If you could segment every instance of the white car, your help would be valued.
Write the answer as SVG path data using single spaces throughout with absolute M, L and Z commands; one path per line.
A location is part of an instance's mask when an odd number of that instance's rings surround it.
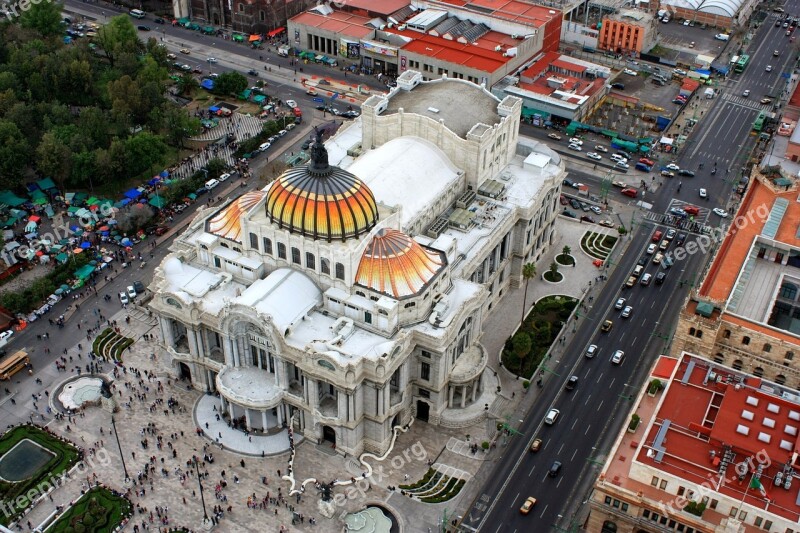
M 632 312 L 632 306 L 627 306 L 622 310 L 621 317 L 624 318 L 628 318 L 631 316 Z
M 281 130 L 278 132 L 278 136 L 281 137 L 285 136 L 288 132 L 287 130 Z
M 652 262 L 656 264 L 660 264 L 662 261 L 664 257 L 663 253 L 661 252 L 659 252 L 654 255 Z
M 232 174 L 228 173 L 223 173 L 223 174 L 219 176 L 218 180 L 221 182 L 223 182 L 230 178 Z
M 592 358 L 596 355 L 599 350 L 598 346 L 594 344 L 588 346 L 584 356 L 587 358 Z
M 125 305 L 129 303 L 129 299 L 127 294 L 124 292 L 120 292 L 119 295 L 119 297 L 121 304 Z
M 591 211 L 598 215 L 602 214 L 602 210 L 597 206 L 595 205 L 591 205 L 590 208 Z
M 7 330 L 1 333 L 0 334 L 0 341 L 6 341 L 14 334 L 14 330 Z
M 676 68 L 673 71 L 674 74 L 680 76 L 687 76 L 687 72 L 684 70 Z
M 557 409 L 553 408 L 548 411 L 548 412 L 543 422 L 547 425 L 553 425 L 556 421 L 557 420 L 560 413 L 561 412 Z
M 568 146 L 569 149 L 578 151 L 582 151 L 582 149 L 580 145 L 572 143 L 571 142 Z
M 615 165 L 615 167 L 626 169 L 628 169 L 631 167 L 630 166 L 626 161 L 622 160 L 619 160 Z
M 745 90 L 742 94 L 743 97 L 748 97 L 750 95 L 751 91 L 748 89 L 749 90 Z
M 571 144 L 576 144 L 580 146 L 584 145 L 583 144 L 583 141 L 580 139 L 576 137 L 569 139 L 569 141 L 567 141 Z
M 211 179 L 204 183 L 206 184 L 205 185 L 206 189 L 210 191 L 220 184 L 220 182 L 216 179 Z
M 207 60 L 208 63 L 216 63 L 218 62 L 217 58 L 213 57 L 208 57 Z
M 771 65 L 767 65 L 765 69 L 766 72 L 770 72 L 772 71 L 772 67 Z
M 650 255 L 654 254 L 657 248 L 657 244 L 656 243 L 652 243 L 650 244 L 649 244 L 646 251 L 648 255 Z
M 673 163 L 671 163 L 665 167 L 669 170 L 676 171 L 680 170 L 680 168 L 677 164 Z
M 624 74 L 632 76 L 637 76 L 638 73 L 635 71 L 627 68 L 623 70 L 623 72 Z
M 595 150 L 599 152 L 606 153 L 608 152 L 607 148 L 601 145 L 596 145 L 594 148 Z
M 707 190 L 704 188 L 700 188 L 699 191 L 699 196 L 702 198 L 706 198 L 708 197 Z
M 620 298 L 616 301 L 615 305 L 615 309 L 621 310 L 622 309 L 625 307 L 626 299 L 624 298 Z
M 611 363 L 617 365 L 621 364 L 624 358 L 624 351 L 620 350 L 616 350 L 613 355 L 611 359 Z
M 714 208 L 713 211 L 714 213 L 722 218 L 726 218 L 730 215 L 724 209 L 720 208 Z
M 596 160 L 601 160 L 602 158 L 602 156 L 601 156 L 595 152 L 588 152 L 586 155 L 590 158 Z
M 272 143 L 266 142 L 264 143 L 262 143 L 258 148 L 259 152 L 263 152 L 270 148 L 271 144 Z
M 298 107 L 297 102 L 293 100 L 286 100 L 286 102 L 285 102 L 287 106 L 293 109 Z
M 134 287 L 132 286 L 127 286 L 126 289 L 128 297 L 132 300 L 136 298 L 137 294 Z

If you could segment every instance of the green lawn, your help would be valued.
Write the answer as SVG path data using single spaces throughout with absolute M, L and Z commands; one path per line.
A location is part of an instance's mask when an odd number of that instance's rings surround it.
M 92 488 L 73 505 L 48 529 L 48 533 L 111 533 L 131 514 L 132 506 L 128 500 L 121 496 L 117 496 L 105 487 L 98 486 Z
M 15 519 L 17 515 L 32 503 L 26 498 L 20 501 L 19 497 L 24 495 L 33 490 L 36 496 L 44 493 L 48 490 L 48 486 L 58 479 L 62 472 L 69 469 L 80 460 L 79 452 L 74 446 L 35 426 L 29 425 L 21 425 L 13 428 L 0 437 L 0 458 L 23 439 L 28 439 L 40 445 L 56 455 L 51 459 L 30 478 L 21 482 L 11 483 L 0 480 L 0 499 L 2 499 L 4 512 L 0 514 L 0 524 L 6 526 Z M 6 514 L 6 510 L 12 510 L 13 514 Z

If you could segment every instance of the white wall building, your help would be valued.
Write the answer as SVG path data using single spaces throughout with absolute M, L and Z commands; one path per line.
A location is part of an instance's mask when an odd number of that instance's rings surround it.
M 423 83 L 421 73 L 408 71 L 388 95 L 368 98 L 362 116 L 325 143 L 316 142 L 309 166 L 290 169 L 264 190 L 249 192 L 220 207 L 201 210 L 155 273 L 151 306 L 158 317 L 166 350 L 165 363 L 173 374 L 189 377 L 196 388 L 218 393 L 222 410 L 240 427 L 262 432 L 294 420 L 295 430 L 314 441 L 331 440 L 339 452 L 385 451 L 390 444 L 391 428 L 415 417 L 436 424 L 454 420 L 467 426 L 485 416 L 484 403 L 495 396 L 484 384 L 488 356 L 480 341 L 484 319 L 512 283 L 520 283 L 522 264 L 537 260 L 552 242 L 564 167 L 558 155 L 542 143 L 518 137 L 521 103 L 517 97 L 496 98 L 484 88 L 462 80 L 442 79 Z

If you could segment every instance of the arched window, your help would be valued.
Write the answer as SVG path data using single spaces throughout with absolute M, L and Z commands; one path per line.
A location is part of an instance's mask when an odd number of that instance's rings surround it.
M 315 270 L 315 257 L 313 253 L 307 252 L 306 255 L 306 266 L 308 269 Z
M 725 359 L 723 354 L 718 352 L 714 357 L 714 362 L 720 364 L 724 363 Z
M 695 337 L 699 339 L 702 338 L 703 334 L 703 330 L 698 329 L 697 331 L 696 329 Z
M 767 343 L 765 343 L 763 347 L 763 351 L 766 353 L 770 353 L 772 348 L 771 344 Z
M 696 329 L 692 327 L 692 328 L 689 329 L 689 335 L 691 336 L 695 336 Z
M 742 339 L 742 344 L 745 345 L 749 345 L 750 343 L 750 337 L 748 336 L 744 336 Z
M 761 367 L 756 367 L 753 372 L 753 376 L 754 375 L 757 377 L 763 377 L 764 371 L 765 370 Z
M 734 361 L 732 365 L 732 368 L 736 370 L 742 370 L 743 366 L 743 361 L 739 359 L 738 359 Z
M 264 11 L 260 9 L 259 14 L 259 20 L 263 22 L 264 21 L 266 20 L 266 16 Z
M 617 531 L 617 527 L 615 523 L 611 521 L 606 520 L 603 524 L 601 529 L 601 533 L 616 533 Z
M 256 250 L 260 249 L 259 248 L 257 235 L 256 234 L 251 232 L 249 235 L 250 243 L 250 247 Z
M 301 256 L 300 251 L 297 247 L 292 247 L 292 262 L 296 264 L 301 264 Z
M 798 289 L 796 285 L 792 283 L 784 281 L 782 284 L 780 289 L 779 296 L 784 299 L 795 300 L 797 296 Z
M 281 259 L 286 259 L 287 257 L 285 244 L 281 243 L 277 244 L 278 257 Z
M 792 351 L 787 351 L 785 355 L 785 359 L 788 360 L 793 360 L 794 355 Z
M 329 260 L 325 258 L 321 258 L 320 262 L 321 266 L 321 273 L 325 274 L 330 275 L 331 271 L 330 270 L 330 264 Z
M 775 382 L 780 385 L 785 385 L 786 381 L 786 376 L 782 374 L 780 374 L 775 377 Z
M 345 276 L 345 272 L 344 265 L 340 263 L 337 262 L 335 266 L 335 276 L 337 279 L 344 280 Z
M 269 238 L 263 237 L 263 242 L 264 252 L 271 255 L 273 253 L 272 242 Z
M 731 330 L 727 329 L 725 329 L 723 333 L 723 338 L 725 339 L 729 339 L 731 336 Z

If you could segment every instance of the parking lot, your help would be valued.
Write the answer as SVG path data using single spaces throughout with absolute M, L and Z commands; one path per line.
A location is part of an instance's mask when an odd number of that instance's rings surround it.
M 659 22 L 658 27 L 660 35 L 659 43 L 655 53 L 663 58 L 681 63 L 688 66 L 693 66 L 695 55 L 707 55 L 715 58 L 722 53 L 727 42 L 715 39 L 714 36 L 719 33 L 727 33 L 727 29 L 713 28 L 709 27 L 704 30 L 700 25 L 686 26 L 676 19 L 666 24 Z

